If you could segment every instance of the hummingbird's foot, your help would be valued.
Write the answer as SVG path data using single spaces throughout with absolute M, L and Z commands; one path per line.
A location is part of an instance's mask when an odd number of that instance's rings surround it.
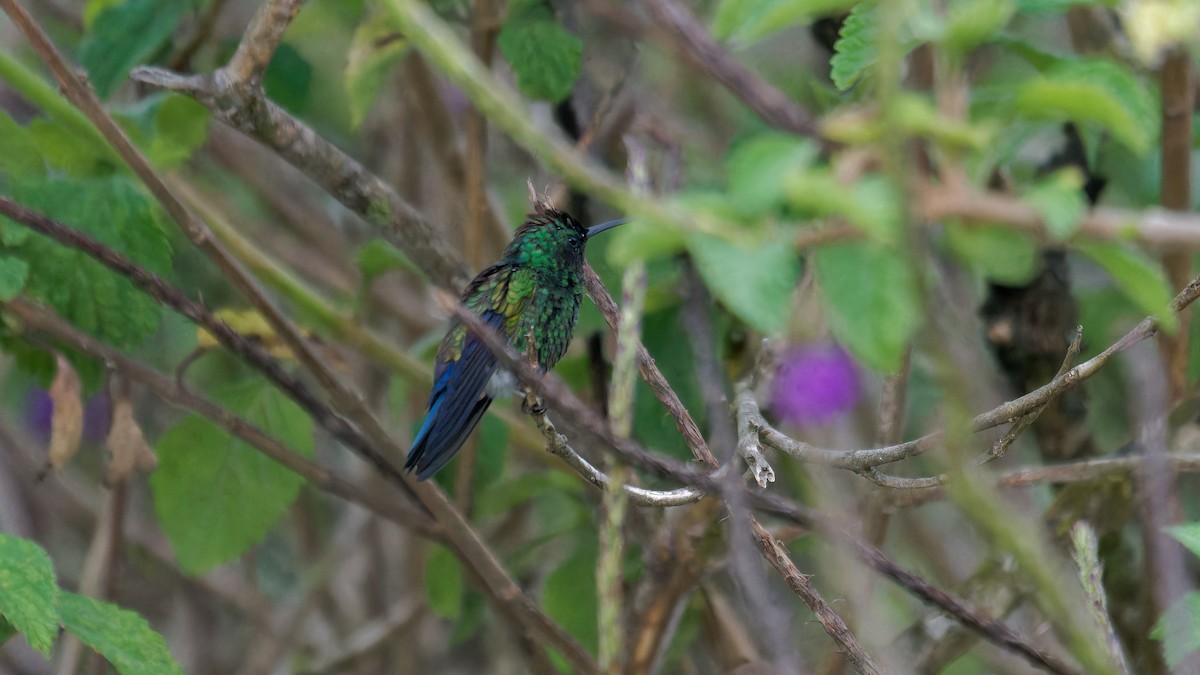
M 536 396 L 532 392 L 527 390 L 522 401 L 522 411 L 527 414 L 538 416 L 545 414 L 548 409 L 540 397 Z

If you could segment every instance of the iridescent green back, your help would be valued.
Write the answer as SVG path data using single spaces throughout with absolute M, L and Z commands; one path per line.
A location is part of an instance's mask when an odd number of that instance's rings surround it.
M 540 369 L 545 371 L 553 367 L 567 350 L 577 318 L 583 293 L 582 269 L 586 230 L 568 214 L 548 209 L 531 217 L 518 231 L 498 262 L 480 273 L 463 294 L 462 301 L 465 306 L 481 315 L 491 312 L 505 317 L 500 329 L 521 353 L 526 353 L 526 338 L 532 336 Z M 467 329 L 460 324 L 453 326 L 447 335 L 438 354 L 438 364 L 456 360 L 461 355 Z

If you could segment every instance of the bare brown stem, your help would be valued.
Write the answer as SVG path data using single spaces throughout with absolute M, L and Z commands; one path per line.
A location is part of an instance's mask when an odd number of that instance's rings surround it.
M 821 137 L 811 114 L 757 74 L 741 65 L 715 41 L 698 19 L 678 0 L 642 0 L 641 4 L 671 42 L 676 51 L 693 65 L 721 83 L 745 103 L 770 125 L 785 131 L 816 138 Z
M 883 672 L 861 646 L 845 622 L 828 604 L 811 583 L 807 575 L 802 574 L 791 560 L 783 546 L 762 527 L 754 517 L 750 515 L 751 534 L 766 559 L 779 573 L 790 588 L 811 610 L 827 633 L 842 649 L 851 666 L 864 675 L 877 675 Z

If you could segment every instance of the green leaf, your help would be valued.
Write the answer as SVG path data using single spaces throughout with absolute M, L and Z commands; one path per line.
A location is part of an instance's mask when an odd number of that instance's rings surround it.
M 2 616 L 4 615 L 0 615 L 0 648 L 11 638 L 17 634 L 17 629 Z
M 738 144 L 731 152 L 726 162 L 729 186 L 729 197 L 739 211 L 748 216 L 760 215 L 776 210 L 782 200 L 789 176 L 803 172 L 817 159 L 820 150 L 816 143 L 809 139 L 775 132 L 766 132 L 754 136 Z
M 286 42 L 280 44 L 273 56 L 264 75 L 263 86 L 269 98 L 288 111 L 294 114 L 303 114 L 307 107 L 313 74 L 313 68 L 294 46 Z
M 48 656 L 58 633 L 58 614 L 59 592 L 51 560 L 43 549 L 35 543 L 26 539 L 0 533 L 0 614 L 19 632 L 24 635 L 30 646 Z
M 1095 0 L 1015 0 L 1020 12 L 1035 14 L 1061 13 L 1073 6 L 1088 5 L 1102 5 L 1110 7 L 1116 5 L 1115 1 L 1099 2 Z
M 4 111 L 0 110 L 0 173 L 6 174 L 12 177 L 26 177 L 43 174 L 45 170 L 44 162 L 32 136 L 26 128 L 18 124 Z
M 111 165 L 108 155 L 92 141 L 77 134 L 65 126 L 42 119 L 34 119 L 26 128 L 38 152 L 49 166 L 58 168 L 73 176 L 89 176 L 111 173 Z
M 565 30 L 554 18 L 548 7 L 539 0 L 523 0 L 512 5 L 497 42 L 501 52 L 514 71 L 520 89 L 527 97 L 554 102 L 560 101 L 570 94 L 581 71 L 582 43 L 578 37 Z
M 830 170 L 814 170 L 804 174 L 795 176 L 788 181 L 787 196 L 792 207 L 814 217 L 836 216 L 843 218 L 858 229 L 880 241 L 886 242 L 893 241 L 900 232 L 903 220 L 899 195 L 892 185 L 885 177 L 876 175 L 866 176 L 851 185 L 847 185 L 838 180 Z
M 1037 119 L 1071 120 L 1080 123 L 1097 123 L 1109 130 L 1115 138 L 1139 154 L 1149 151 L 1152 142 L 1158 135 L 1159 117 L 1156 99 L 1146 87 L 1128 70 L 1109 60 L 1095 58 L 1062 62 L 1018 87 L 1015 93 L 1014 106 L 1019 113 Z
M 162 636 L 151 628 L 143 617 L 121 607 L 74 593 L 65 592 L 60 596 L 59 605 L 63 627 L 110 662 L 121 675 L 183 675 L 183 671 L 173 658 Z
M 209 121 L 211 116 L 207 108 L 190 98 L 176 94 L 170 94 L 164 98 L 158 106 L 154 118 L 154 134 L 147 152 L 152 161 L 161 168 L 173 168 L 185 162 L 206 141 Z
M 716 9 L 712 26 L 714 35 L 720 39 L 731 39 L 742 45 L 752 44 L 773 33 L 809 22 L 815 17 L 841 12 L 854 5 L 855 0 L 721 0 Z
M 959 0 L 949 5 L 946 27 L 942 42 L 949 48 L 959 53 L 965 53 L 977 46 L 991 41 L 1008 22 L 1017 9 L 1013 0 Z
M 705 417 L 701 390 L 695 366 L 696 360 L 690 339 L 686 339 L 681 320 L 681 308 L 677 299 L 675 304 L 656 311 L 649 311 L 642 319 L 642 340 L 647 349 L 655 356 L 658 367 L 674 388 L 685 408 L 691 412 L 700 428 L 705 428 Z M 635 386 L 634 405 L 634 431 L 632 436 L 641 439 L 649 446 L 668 453 L 677 458 L 691 458 L 691 454 L 682 441 L 672 417 L 664 413 L 663 408 L 648 385 L 639 378 Z M 719 322 L 726 315 L 713 311 L 714 318 Z M 671 287 L 677 287 L 677 282 L 671 282 Z
M 1034 207 L 1042 217 L 1050 235 L 1059 241 L 1064 241 L 1074 236 L 1087 209 L 1085 196 L 1082 191 L 1083 175 L 1077 168 L 1068 168 L 1056 172 L 1051 176 L 1041 181 L 1023 196 L 1024 201 Z
M 1077 243 L 1077 248 L 1102 267 L 1117 283 L 1122 292 L 1143 311 L 1157 319 L 1162 329 L 1168 332 L 1175 332 L 1178 317 L 1170 309 L 1172 294 L 1161 265 L 1142 253 L 1113 242 L 1092 241 Z
M 0 256 L 0 301 L 8 301 L 17 296 L 24 287 L 28 274 L 28 264 L 18 258 L 10 256 Z
M 401 269 L 414 270 L 415 266 L 403 253 L 385 240 L 377 238 L 369 241 L 361 248 L 356 258 L 357 265 L 365 283 L 369 283 L 370 281 L 387 272 Z
M 178 0 L 126 0 L 102 10 L 80 44 L 79 58 L 88 72 L 90 81 L 100 97 L 105 99 L 126 78 L 133 66 L 143 63 L 163 47 L 191 4 Z
M 507 455 L 510 432 L 509 425 L 494 415 L 485 415 L 481 421 L 477 433 L 478 441 L 480 445 L 475 464 L 475 474 L 472 481 L 476 494 L 484 487 L 496 483 L 503 475 Z
M 1171 670 L 1177 669 L 1188 655 L 1200 649 L 1200 592 L 1193 591 L 1189 593 L 1160 617 L 1151 633 L 1152 638 L 1163 642 L 1167 664 Z
M 210 114 L 204 106 L 185 96 L 171 93 L 159 93 L 147 97 L 113 112 L 114 117 L 129 137 L 155 165 L 164 168 L 173 168 L 187 160 L 206 140 Z
M 688 248 L 696 262 L 696 267 L 711 292 L 728 310 L 758 331 L 767 335 L 777 335 L 783 332 L 790 314 L 791 297 L 800 274 L 799 256 L 792 247 L 780 242 L 770 242 L 754 247 L 733 244 L 721 238 L 700 233 L 692 233 L 688 239 Z
M 233 558 L 260 540 L 288 510 L 304 480 L 223 429 L 193 414 L 162 436 L 155 449 L 160 463 L 150 479 L 159 520 L 170 539 L 181 567 L 190 574 L 199 574 Z M 219 401 L 291 449 L 308 458 L 313 452 L 312 422 L 302 409 L 264 380 L 254 378 L 221 393 Z
M 830 76 L 835 86 L 840 90 L 847 90 L 861 78 L 868 67 L 873 66 L 877 58 L 876 46 L 878 30 L 878 13 L 873 3 L 863 2 L 856 5 L 844 22 L 837 41 L 834 46 L 835 52 L 830 61 Z
M 394 27 L 385 14 L 370 13 L 356 28 L 352 38 L 345 71 L 345 80 L 352 125 L 356 129 L 362 122 L 379 92 L 383 87 L 391 67 L 408 52 L 409 43 Z
M 1200 557 L 1200 522 L 1191 522 L 1189 523 L 1167 527 L 1166 531 L 1183 545 L 1196 556 Z
M 980 272 L 987 278 L 1005 285 L 1016 286 L 1024 284 L 1031 280 L 1039 270 L 1040 257 L 1038 244 L 1028 236 L 1012 229 L 994 225 L 973 225 L 949 224 L 946 228 L 946 242 L 952 252 L 969 267 Z
M 452 552 L 442 546 L 434 544 L 429 547 L 425 562 L 425 590 L 428 604 L 435 614 L 445 619 L 457 620 L 462 614 L 465 591 L 464 575 L 459 562 Z
M 598 643 L 598 610 L 596 576 L 597 544 L 591 539 L 581 542 L 576 551 L 547 577 L 542 594 L 542 605 L 545 612 L 590 651 L 595 654 Z
M 135 288 L 130 281 L 108 270 L 83 253 L 68 249 L 45 237 L 33 236 L 22 226 L 3 220 L 0 224 L 0 239 L 28 264 L 27 293 L 50 303 L 56 311 L 79 328 L 118 347 L 134 347 L 156 331 L 162 310 L 152 299 Z M 14 200 L 91 236 L 155 273 L 164 274 L 170 269 L 170 249 L 160 222 L 157 207 L 124 176 L 103 179 L 28 181 L 14 183 L 12 193 Z
M 831 329 L 836 339 L 850 350 L 855 357 L 868 366 L 879 371 L 893 372 L 898 369 L 911 339 L 923 320 L 916 277 L 907 260 L 897 251 L 879 244 L 868 242 L 849 242 L 821 246 L 813 252 L 813 263 Z
M 673 255 L 684 249 L 687 239 L 686 234 L 673 223 L 654 223 L 635 219 L 603 236 L 609 239 L 605 253 L 609 264 L 618 267 L 623 267 L 636 260 L 652 260 Z

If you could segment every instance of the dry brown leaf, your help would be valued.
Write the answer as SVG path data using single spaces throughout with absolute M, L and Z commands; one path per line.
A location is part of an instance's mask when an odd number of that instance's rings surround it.
M 156 464 L 156 458 L 145 440 L 141 429 L 134 417 L 132 401 L 126 396 L 119 395 L 113 403 L 112 424 L 105 444 L 110 453 L 108 465 L 105 474 L 105 483 L 110 486 L 115 484 L 126 476 L 136 467 L 143 470 L 152 469 Z
M 60 470 L 74 456 L 78 449 L 83 434 L 84 409 L 81 394 L 81 384 L 78 373 L 62 354 L 56 353 L 56 375 L 49 389 L 49 394 L 53 407 L 51 422 L 51 432 L 47 462 L 39 477 L 43 476 L 50 470 Z

